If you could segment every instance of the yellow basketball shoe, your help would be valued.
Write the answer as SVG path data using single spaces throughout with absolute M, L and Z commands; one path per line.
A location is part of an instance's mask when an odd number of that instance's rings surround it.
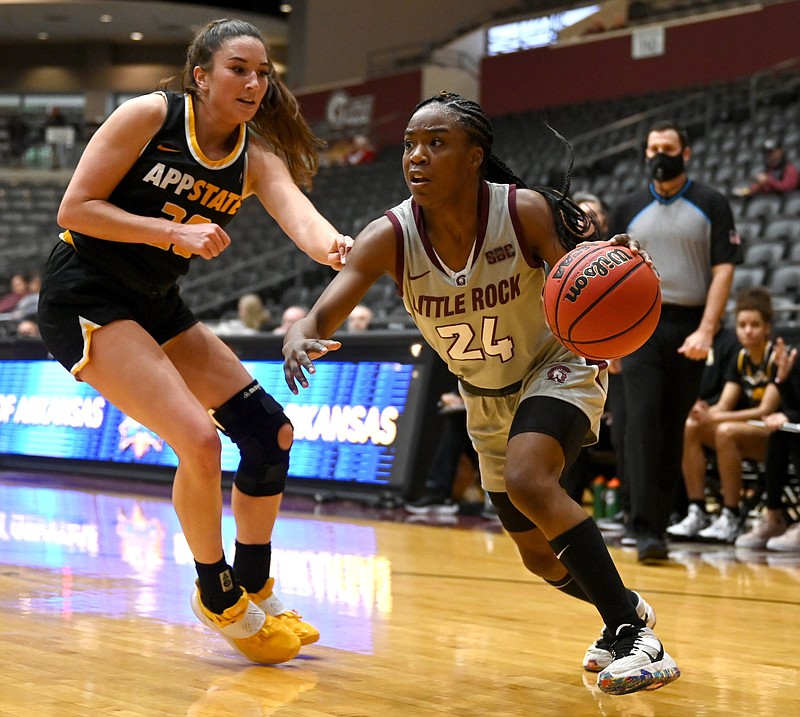
M 319 630 L 310 624 L 302 620 L 302 616 L 295 610 L 289 610 L 274 593 L 274 578 L 269 578 L 263 588 L 255 593 L 250 593 L 251 600 L 269 616 L 276 618 L 299 638 L 302 645 L 309 645 L 319 640 L 320 636 Z
M 301 644 L 300 639 L 293 631 L 284 626 L 283 622 L 269 616 L 250 599 L 244 590 L 238 602 L 220 614 L 212 613 L 202 603 L 197 585 L 192 593 L 190 601 L 193 612 L 201 622 L 221 635 L 229 644 L 250 661 L 260 664 L 276 664 L 288 661 L 298 654 Z

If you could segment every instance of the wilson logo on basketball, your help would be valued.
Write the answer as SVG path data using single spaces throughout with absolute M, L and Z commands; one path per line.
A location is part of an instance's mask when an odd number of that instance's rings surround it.
M 586 266 L 574 280 L 571 286 L 567 288 L 563 297 L 567 301 L 573 302 L 577 301 L 583 289 L 585 289 L 593 278 L 598 277 L 605 277 L 615 268 L 633 260 L 632 256 L 621 249 L 608 251 Z
M 641 347 L 653 332 L 659 320 L 661 305 L 660 279 L 654 269 L 643 257 L 626 246 L 602 242 L 596 242 L 576 249 L 564 256 L 547 277 L 543 290 L 543 302 L 546 321 L 554 336 L 568 349 L 585 358 L 600 361 L 626 356 Z

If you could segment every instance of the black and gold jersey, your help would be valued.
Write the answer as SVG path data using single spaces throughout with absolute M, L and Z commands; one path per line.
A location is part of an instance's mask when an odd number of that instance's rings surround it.
M 145 147 L 137 160 L 109 197 L 109 202 L 128 212 L 142 216 L 159 217 L 182 223 L 211 222 L 225 227 L 241 206 L 246 169 L 247 127 L 242 123 L 235 146 L 227 157 L 217 160 L 207 158 L 196 141 L 194 108 L 192 96 L 171 92 L 160 92 L 167 104 L 167 113 L 163 125 Z M 82 258 L 110 274 L 130 288 L 143 293 L 162 295 L 189 269 L 190 257 L 179 255 L 171 245 L 157 246 L 113 241 L 113 237 L 95 238 L 67 229 L 61 237 L 73 246 Z
M 753 360 L 749 350 L 741 348 L 738 354 L 736 363 L 729 366 L 727 380 L 738 383 L 741 389 L 740 397 L 736 408 L 739 410 L 757 407 L 761 401 L 768 386 L 774 382 L 777 372 L 777 368 L 774 363 L 774 345 L 770 340 L 766 345 L 761 362 L 757 364 Z

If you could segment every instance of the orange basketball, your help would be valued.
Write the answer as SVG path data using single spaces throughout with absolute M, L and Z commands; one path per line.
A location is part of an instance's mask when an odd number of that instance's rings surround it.
M 566 254 L 550 272 L 546 280 L 543 293 L 546 320 L 557 339 L 570 350 L 587 358 L 597 360 L 620 358 L 633 352 L 643 345 L 652 334 L 660 317 L 661 303 L 660 282 L 655 272 L 638 254 L 634 254 L 628 247 L 602 242 L 579 247 Z

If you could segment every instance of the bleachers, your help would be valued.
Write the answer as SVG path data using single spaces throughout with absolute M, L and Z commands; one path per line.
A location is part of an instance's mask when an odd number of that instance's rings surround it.
M 43 175 L 34 179 L 0 178 L 0 266 L 7 267 L 0 278 L 5 281 L 15 270 L 30 273 L 39 272 L 57 237 L 59 229 L 56 222 L 57 208 L 67 182 Z
M 748 81 L 565 107 L 493 118 L 496 152 L 531 186 L 549 184 L 559 186 L 570 157 L 565 145 L 547 128 L 547 122 L 573 143 L 576 158 L 571 190 L 591 191 L 612 205 L 620 195 L 646 184 L 640 144 L 647 128 L 657 116 L 672 116 L 688 126 L 693 136 L 690 175 L 728 193 L 745 250 L 746 263 L 736 271 L 735 287 L 757 283 L 771 287 L 783 308 L 780 315 L 795 323 L 800 312 L 786 309 L 800 299 L 796 285 L 786 282 L 790 267 L 800 266 L 800 191 L 788 196 L 736 197 L 730 192 L 760 166 L 760 145 L 767 136 L 781 138 L 790 158 L 800 161 L 800 102 L 797 91 L 800 75 L 796 74 L 758 94 L 758 103 L 754 102 Z M 229 228 L 234 243 L 214 262 L 195 261 L 182 286 L 185 297 L 202 318 L 214 319 L 232 311 L 240 294 L 251 291 L 259 292 L 274 315 L 279 314 L 292 290 L 307 303 L 333 276 L 332 270 L 313 263 L 293 244 L 254 198 L 249 198 Z M 39 271 L 59 231 L 54 217 L 68 177 L 45 174 L 30 178 L 9 172 L 0 182 L 0 265 L 12 270 Z M 400 165 L 402 151 L 399 144 L 382 149 L 373 163 L 352 167 L 325 167 L 319 171 L 310 198 L 340 231 L 355 236 L 367 223 L 407 196 Z M 408 325 L 409 320 L 392 286 L 383 285 L 367 297 L 375 313 L 376 325 Z

